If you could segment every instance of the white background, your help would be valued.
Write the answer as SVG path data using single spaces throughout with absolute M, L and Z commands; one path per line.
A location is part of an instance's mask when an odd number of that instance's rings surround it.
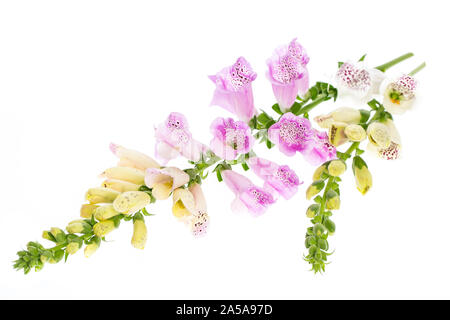
M 448 242 L 449 216 L 449 152 L 448 57 L 447 32 L 449 25 L 445 1 L 229 1 L 90 1 L 0 1 L 0 215 L 0 298 L 151 298 L 155 299 L 274 298 L 449 298 L 450 263 Z M 329 242 L 334 252 L 325 275 L 314 275 L 303 260 L 305 231 L 310 223 L 303 213 L 309 204 L 303 197 L 313 170 L 301 157 L 287 158 L 275 149 L 268 154 L 259 144 L 254 150 L 275 161 L 292 165 L 305 181 L 297 196 L 290 201 L 281 200 L 260 218 L 236 215 L 228 207 L 234 195 L 213 177 L 204 183 L 212 223 L 209 236 L 197 240 L 170 214 L 171 201 L 159 203 L 148 209 L 157 216 L 147 218 L 149 237 L 146 250 L 140 251 L 130 247 L 132 223 L 123 223 L 91 259 L 85 259 L 81 251 L 65 264 L 46 265 L 42 272 L 25 276 L 11 268 L 16 253 L 31 240 L 39 240 L 42 231 L 53 226 L 64 227 L 68 221 L 76 219 L 86 189 L 100 184 L 99 173 L 117 162 L 107 146 L 112 141 L 153 155 L 153 126 L 164 120 L 169 112 L 178 111 L 187 114 L 195 137 L 206 143 L 210 141 L 209 124 L 215 117 L 230 115 L 218 107 L 208 107 L 215 86 L 207 78 L 243 54 L 259 74 L 253 85 L 256 106 L 268 109 L 274 102 L 270 85 L 265 78 L 265 61 L 276 47 L 296 37 L 306 47 L 311 58 L 309 68 L 313 80 L 327 80 L 335 70 L 337 61 L 356 59 L 368 52 L 367 63 L 374 67 L 411 50 L 417 55 L 392 71 L 407 72 L 426 59 L 428 67 L 419 74 L 419 96 L 415 110 L 395 119 L 403 140 L 403 158 L 395 163 L 366 157 L 374 178 L 374 188 L 363 198 L 355 188 L 351 170 L 346 173 L 342 187 L 342 208 L 334 215 L 338 230 Z M 317 108 L 312 115 L 329 111 L 343 104 L 330 102 Z

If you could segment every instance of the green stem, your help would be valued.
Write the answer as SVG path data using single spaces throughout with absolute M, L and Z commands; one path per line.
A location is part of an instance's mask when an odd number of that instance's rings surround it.
M 56 251 L 60 249 L 62 249 L 68 245 L 68 243 L 66 240 L 65 242 L 61 244 L 51 248 L 47 249 L 48 250 L 52 251 Z M 84 241 L 86 239 L 93 236 L 93 234 L 85 234 L 85 235 L 78 237 L 80 238 Z
M 345 154 L 350 155 L 351 155 L 352 152 L 359 147 L 360 143 L 361 142 L 354 142 L 347 150 L 345 153 Z
M 409 73 L 410 76 L 413 76 L 419 72 L 426 67 L 426 63 L 425 62 L 423 63 Z
M 328 100 L 329 99 L 325 94 L 324 96 L 305 106 L 301 108 L 298 114 L 299 115 L 307 113 L 317 106 L 323 102 Z
M 405 60 L 410 58 L 415 54 L 411 53 L 408 53 L 390 61 L 375 68 L 383 72 L 384 72 L 388 69 Z

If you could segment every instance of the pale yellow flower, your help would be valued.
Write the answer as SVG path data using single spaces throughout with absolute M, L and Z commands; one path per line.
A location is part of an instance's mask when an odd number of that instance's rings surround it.
M 114 209 L 118 212 L 125 214 L 131 214 L 135 213 L 139 211 L 149 204 L 151 200 L 150 196 L 146 193 L 141 191 L 129 191 L 121 194 L 117 197 L 113 203 Z

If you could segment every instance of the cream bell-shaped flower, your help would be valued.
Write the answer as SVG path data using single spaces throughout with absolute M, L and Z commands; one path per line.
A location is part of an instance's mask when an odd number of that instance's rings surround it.
M 195 199 L 192 193 L 187 189 L 182 188 L 174 189 L 173 196 L 173 202 L 172 211 L 174 216 L 179 219 L 184 219 L 196 213 Z
M 196 211 L 189 221 L 190 230 L 195 237 L 199 237 L 206 234 L 209 226 L 210 220 L 209 216 L 207 212 L 207 207 L 205 198 L 202 190 L 200 184 L 194 183 L 189 187 L 189 191 L 191 192 L 194 197 L 195 203 L 195 207 Z
M 143 185 L 145 180 L 145 171 L 134 168 L 128 167 L 123 167 L 117 166 L 119 167 L 113 167 L 105 170 L 101 175 L 101 177 L 105 177 L 108 179 L 120 180 L 129 182 L 135 184 L 139 185 Z
M 344 130 L 344 133 L 349 140 L 355 142 L 360 142 L 366 139 L 367 135 L 365 129 L 361 126 L 357 124 L 351 124 L 347 126 L 346 126 Z
M 162 169 L 151 168 L 146 170 L 145 179 L 145 183 L 147 187 L 152 189 L 152 195 L 158 200 L 163 200 L 167 199 L 174 190 L 184 185 L 189 182 L 189 175 L 180 169 L 173 167 L 167 167 Z
M 134 248 L 141 249 L 141 250 L 145 248 L 145 246 L 147 239 L 147 228 L 143 219 L 136 219 L 133 224 L 133 233 L 131 241 L 131 243 Z
M 91 203 L 89 204 L 106 203 L 112 203 L 116 197 L 120 194 L 118 191 L 112 189 L 100 187 L 96 188 L 91 188 L 87 191 L 85 195 L 85 199 Z
M 341 107 L 325 115 L 321 115 L 314 118 L 314 121 L 322 128 L 329 129 L 333 123 L 338 122 L 349 124 L 357 124 L 361 122 L 362 116 L 361 111 L 357 109 L 346 107 Z
M 389 128 L 386 124 L 385 122 L 373 122 L 368 126 L 367 131 L 367 135 L 371 145 L 372 145 L 378 148 L 388 148 L 391 142 L 391 136 Z
M 113 203 L 113 207 L 116 211 L 126 215 L 133 214 L 139 211 L 145 207 L 150 204 L 151 200 L 150 196 L 146 193 L 141 191 L 128 191 L 121 194 L 115 199 Z
M 119 166 L 132 167 L 144 171 L 148 168 L 159 168 L 160 164 L 150 157 L 140 152 L 134 150 L 128 149 L 117 144 L 111 143 L 110 145 L 110 149 L 119 159 Z
M 417 81 L 412 76 L 408 75 L 403 75 L 395 79 L 385 79 L 382 84 L 380 88 L 380 93 L 384 96 L 383 103 L 385 109 L 389 112 L 393 114 L 402 114 L 411 108 L 415 100 L 415 93 L 417 85 Z
M 115 190 L 119 192 L 134 191 L 138 191 L 140 187 L 140 185 L 132 183 L 125 181 L 114 179 L 107 179 L 102 183 L 102 187 L 109 188 Z
M 401 147 L 401 138 L 399 133 L 392 120 L 388 119 L 383 123 L 387 129 L 390 138 L 389 143 L 387 147 L 382 147 L 376 144 L 372 143 L 368 144 L 367 150 L 376 155 L 380 158 L 386 160 L 395 160 L 400 157 Z

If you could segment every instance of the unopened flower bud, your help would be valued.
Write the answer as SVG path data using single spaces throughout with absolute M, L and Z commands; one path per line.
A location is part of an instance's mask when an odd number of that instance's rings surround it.
M 140 152 L 130 149 L 124 147 L 113 143 L 110 143 L 110 150 L 120 159 L 120 163 L 124 164 L 126 163 L 127 165 L 138 169 L 145 170 L 148 168 L 159 168 L 160 166 L 155 160 L 148 156 Z M 132 191 L 131 189 L 127 191 Z
M 116 211 L 126 215 L 133 214 L 139 211 L 149 204 L 151 200 L 150 196 L 146 193 L 141 191 L 129 191 L 121 194 L 113 201 L 113 206 Z
M 85 196 L 86 200 L 90 202 L 91 204 L 104 203 L 112 203 L 116 197 L 120 194 L 118 191 L 111 189 L 100 187 L 96 188 L 90 188 L 87 192 Z
M 52 227 L 54 228 L 51 228 L 50 232 L 56 240 L 57 243 L 61 243 L 65 241 L 66 237 L 64 231 L 58 228 Z
M 94 253 L 96 252 L 99 247 L 99 244 L 95 242 L 89 244 L 85 247 L 84 254 L 86 258 L 88 258 Z
M 43 263 L 45 263 L 49 261 L 49 258 L 47 256 L 43 255 L 40 256 L 40 261 Z
M 326 219 L 324 222 L 324 225 L 328 231 L 330 235 L 334 234 L 334 233 L 336 229 L 335 223 L 331 220 L 330 219 Z
M 313 181 L 317 181 L 322 179 L 322 177 L 321 177 L 323 173 L 327 173 L 327 167 L 328 163 L 324 163 L 316 169 L 313 175 Z
M 369 170 L 368 169 L 367 165 L 361 157 L 357 156 L 353 158 L 353 163 L 352 167 L 355 178 L 357 188 L 363 195 L 367 193 L 370 189 L 372 186 L 372 176 Z
M 67 253 L 71 255 L 75 254 L 80 248 L 80 244 L 77 242 L 71 242 L 67 245 L 66 249 Z
M 43 231 L 42 236 L 42 238 L 48 240 L 53 241 L 54 239 L 50 232 L 51 231 Z
M 95 224 L 93 228 L 94 234 L 100 238 L 102 238 L 106 235 L 108 234 L 115 229 L 115 225 L 113 221 L 109 220 L 105 220 L 107 221 L 101 221 Z
M 320 238 L 319 238 L 317 242 L 318 247 L 323 250 L 328 250 L 329 246 L 328 241 L 324 239 Z
M 66 228 L 67 232 L 71 234 L 78 233 L 86 233 L 91 231 L 91 227 L 90 224 L 89 224 L 83 220 L 79 219 L 81 220 L 76 220 L 69 222 L 69 223 Z
M 330 128 L 333 123 L 337 122 L 341 122 L 347 124 L 356 124 L 360 123 L 362 116 L 360 111 L 356 109 L 345 107 L 341 107 L 326 115 L 319 116 L 313 119 L 319 124 L 319 126 L 326 129 Z
M 319 236 L 320 236 L 325 233 L 326 230 L 323 224 L 319 223 L 316 223 L 313 227 L 313 231 L 314 235 Z
M 95 209 L 94 216 L 97 220 L 101 221 L 109 219 L 120 214 L 119 212 L 115 210 L 112 204 L 107 205 L 101 206 Z
M 324 187 L 324 185 L 325 185 L 323 180 L 318 180 L 316 181 L 315 181 L 310 185 L 306 191 L 306 198 L 309 200 L 320 192 Z
M 328 190 L 325 196 L 326 198 L 326 208 L 329 210 L 338 210 L 340 207 L 340 198 L 336 191 L 329 189 L 331 190 Z
M 147 239 L 147 228 L 144 221 L 140 219 L 138 219 L 134 222 L 133 229 L 133 234 L 131 242 L 132 246 L 138 249 L 144 249 Z
M 346 165 L 344 161 L 340 160 L 332 160 L 329 164 L 327 170 L 328 168 L 328 173 L 332 176 L 337 177 L 344 173 L 346 170 Z
M 306 248 L 310 248 L 311 246 L 316 244 L 316 242 L 315 237 L 311 236 L 307 237 L 306 236 L 305 242 L 305 246 Z
M 99 207 L 98 205 L 92 204 L 83 204 L 81 207 L 80 212 L 80 216 L 83 218 L 89 219 L 92 217 L 92 213 L 93 215 L 95 209 Z
M 373 122 L 368 126 L 367 131 L 367 135 L 370 142 L 374 145 L 381 148 L 388 148 L 391 142 L 391 138 L 390 131 L 388 127 L 388 126 L 383 123 L 377 122 Z
M 113 167 L 104 171 L 102 175 L 109 179 L 120 180 L 129 182 L 135 184 L 139 185 L 143 185 L 144 184 L 145 176 L 145 172 L 142 170 L 137 169 L 128 167 Z
M 314 256 L 316 253 L 318 249 L 316 245 L 312 245 L 310 246 L 308 251 L 311 256 Z
M 336 147 L 341 145 L 348 141 L 348 139 L 346 135 L 345 134 L 345 129 L 347 125 L 346 123 L 340 122 L 335 122 L 330 126 L 328 134 L 329 138 L 329 142 Z
M 362 126 L 356 124 L 352 124 L 347 126 L 344 130 L 344 132 L 347 137 L 350 141 L 356 142 L 360 142 L 366 139 L 367 135 L 366 132 Z
M 119 192 L 134 191 L 138 191 L 140 186 L 140 185 L 125 181 L 113 179 L 108 179 L 104 181 L 103 180 L 102 187 L 103 187 L 115 190 Z
M 317 204 L 313 204 L 309 206 L 306 212 L 306 216 L 309 218 L 314 218 L 317 213 L 319 212 L 320 208 L 321 207 Z

